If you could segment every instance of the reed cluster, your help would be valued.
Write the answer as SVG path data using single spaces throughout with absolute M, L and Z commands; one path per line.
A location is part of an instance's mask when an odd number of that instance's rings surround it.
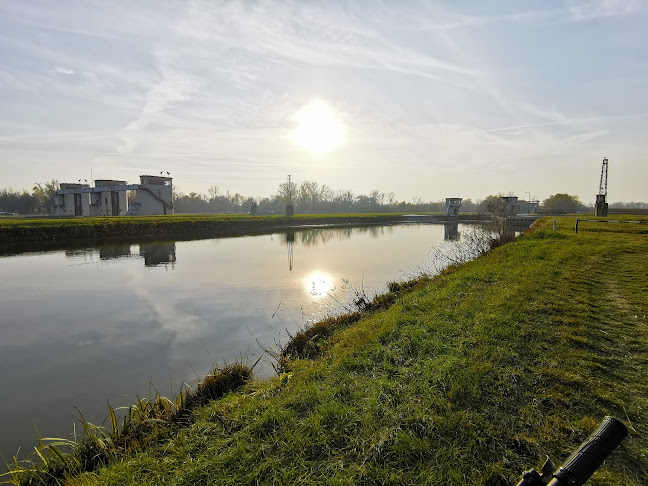
M 212 371 L 194 388 L 184 385 L 175 397 L 170 399 L 156 392 L 148 398 L 138 399 L 136 403 L 124 408 L 114 408 L 107 403 L 109 426 L 91 424 L 85 419 L 81 411 L 77 410 L 82 433 L 69 439 L 55 438 L 41 438 L 31 457 L 20 461 L 16 458 L 9 474 L 14 485 L 62 485 L 69 478 L 87 472 L 91 472 L 125 456 L 147 448 L 169 439 L 178 429 L 191 424 L 193 410 L 242 387 L 252 379 L 252 370 L 244 364 L 235 363 Z

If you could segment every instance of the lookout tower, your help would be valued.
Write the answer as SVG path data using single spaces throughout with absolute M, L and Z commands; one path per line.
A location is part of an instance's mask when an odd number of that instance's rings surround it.
M 459 216 L 459 210 L 462 204 L 462 198 L 446 198 L 445 213 L 446 216 Z

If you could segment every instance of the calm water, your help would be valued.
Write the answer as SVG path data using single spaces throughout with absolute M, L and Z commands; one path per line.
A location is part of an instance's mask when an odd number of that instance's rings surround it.
M 4 394 L 0 406 L 0 453 L 9 461 L 22 444 L 21 458 L 33 447 L 37 438 L 36 426 L 43 437 L 68 437 L 72 432 L 76 405 L 90 422 L 101 423 L 106 417 L 106 399 L 114 406 L 122 406 L 149 395 L 152 383 L 163 394 L 175 394 L 182 382 L 191 382 L 205 374 L 213 364 L 244 357 L 251 365 L 263 352 L 260 346 L 273 349 L 286 340 L 286 334 L 311 320 L 340 309 L 333 301 L 344 300 L 344 278 L 370 295 L 384 291 L 387 281 L 401 280 L 416 273 L 417 266 L 426 261 L 430 249 L 445 239 L 453 239 L 466 227 L 422 224 L 340 229 L 314 229 L 257 236 L 160 243 L 148 243 L 24 254 L 0 257 L 0 389 Z M 256 374 L 271 374 L 272 366 L 265 359 L 254 369 Z

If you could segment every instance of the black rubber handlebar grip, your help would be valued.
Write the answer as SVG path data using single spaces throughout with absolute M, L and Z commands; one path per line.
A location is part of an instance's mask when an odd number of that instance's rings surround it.
M 548 486 L 582 486 L 601 465 L 610 454 L 623 440 L 627 436 L 628 432 L 624 424 L 620 421 L 607 415 L 599 426 L 563 464 Z

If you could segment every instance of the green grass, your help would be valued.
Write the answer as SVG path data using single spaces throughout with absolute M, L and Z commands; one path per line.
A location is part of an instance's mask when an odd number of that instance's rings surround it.
M 299 220 L 306 219 L 335 218 L 353 218 L 362 217 L 379 219 L 384 216 L 396 216 L 402 213 L 342 213 L 338 214 L 297 214 L 289 218 L 283 215 L 220 214 L 181 214 L 158 216 L 78 217 L 42 217 L 34 218 L 26 217 L 0 218 L 0 227 L 23 226 L 33 226 L 37 227 L 48 226 L 89 225 L 108 223 L 113 224 L 132 224 L 167 223 L 177 221 L 193 221 L 197 222 L 212 221 L 229 221 L 272 220 L 295 219 Z M 424 214 L 434 214 L 432 213 L 420 213 Z
M 69 485 L 122 484 L 154 485 L 249 484 L 351 484 L 516 485 L 524 470 L 541 465 L 547 453 L 559 465 L 607 414 L 625 421 L 631 434 L 592 479 L 592 485 L 642 485 L 648 475 L 648 301 L 648 237 L 646 225 L 585 223 L 574 234 L 574 217 L 557 217 L 558 232 L 552 231 L 549 218 L 513 242 L 497 248 L 477 260 L 453 268 L 403 294 L 390 308 L 376 311 L 318 341 L 314 359 L 292 359 L 288 372 L 274 379 L 254 383 L 194 410 L 187 425 L 139 450 L 116 457 L 111 465 L 66 480 Z
M 55 241 L 79 239 L 118 238 L 130 238 L 144 236 L 167 235 L 226 234 L 251 232 L 318 224 L 374 224 L 394 222 L 400 219 L 400 215 L 396 213 L 369 214 L 301 214 L 290 217 L 278 215 L 251 215 L 245 214 L 197 215 L 137 216 L 71 218 L 16 218 L 0 219 L 0 242 L 41 241 Z
M 66 478 L 88 472 L 116 461 L 125 456 L 169 440 L 178 429 L 185 427 L 192 422 L 191 414 L 193 410 L 240 388 L 252 379 L 252 369 L 240 363 L 235 363 L 212 371 L 194 388 L 185 385 L 172 400 L 157 393 L 145 399 L 139 397 L 137 402 L 127 407 L 115 409 L 108 403 L 109 426 L 97 426 L 86 421 L 79 410 L 82 435 L 73 439 L 53 438 L 41 438 L 31 457 L 20 461 L 15 458 L 10 474 L 13 484 L 30 485 L 55 485 L 65 483 Z

